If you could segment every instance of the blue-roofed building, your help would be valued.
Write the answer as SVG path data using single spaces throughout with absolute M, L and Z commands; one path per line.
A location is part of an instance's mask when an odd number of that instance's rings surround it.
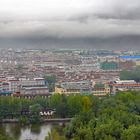
M 128 56 L 121 56 L 118 58 L 125 59 L 140 59 L 140 56 L 139 55 L 133 56 L 135 55 L 131 56 L 132 55 Z

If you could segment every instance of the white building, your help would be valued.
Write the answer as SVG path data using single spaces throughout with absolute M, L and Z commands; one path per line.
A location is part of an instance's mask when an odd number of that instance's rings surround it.
M 134 80 L 119 80 L 114 82 L 117 84 L 135 84 L 137 82 Z

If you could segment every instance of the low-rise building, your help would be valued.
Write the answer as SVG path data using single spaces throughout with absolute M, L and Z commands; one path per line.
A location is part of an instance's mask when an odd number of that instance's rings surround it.
M 105 84 L 96 84 L 93 89 L 92 92 L 93 95 L 96 96 L 100 96 L 98 97 L 102 96 L 106 96 L 109 95 L 111 91 L 109 86 Z
M 90 81 L 81 81 L 77 82 L 66 82 L 59 84 L 61 85 L 56 85 L 55 90 L 56 93 L 65 94 L 74 94 L 78 93 L 78 94 L 87 92 L 91 92 L 92 88 L 92 82 Z
M 0 91 L 0 96 L 10 96 L 14 93 L 12 91 Z
M 41 86 L 45 86 L 45 82 L 44 78 L 36 78 L 32 79 L 11 79 L 6 82 L 9 84 L 9 90 L 15 92 L 19 92 L 21 88 L 22 90 L 22 87 L 28 87 Z
M 121 91 L 134 90 L 140 90 L 140 83 L 136 83 L 135 81 L 131 80 L 124 80 L 126 81 L 117 82 L 109 83 L 110 87 L 112 87 L 112 94 L 116 94 L 117 91 Z
M 37 95 L 42 94 L 48 94 L 49 92 L 48 87 L 23 87 L 20 92 L 20 94 L 33 94 Z

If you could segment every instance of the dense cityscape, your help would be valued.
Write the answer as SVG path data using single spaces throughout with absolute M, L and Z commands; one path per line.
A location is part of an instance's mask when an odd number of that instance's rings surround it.
M 130 71 L 137 67 L 139 67 L 140 63 L 140 52 L 130 51 L 118 51 L 96 50 L 92 50 L 84 49 L 78 50 L 74 49 L 68 50 L 69 49 L 43 50 L 39 50 L 9 49 L 2 49 L 0 55 L 0 87 L 1 85 L 0 95 L 7 95 L 20 96 L 18 97 L 25 96 L 30 97 L 39 95 L 46 96 L 50 94 L 57 93 L 63 94 L 80 93 L 87 93 L 92 94 L 96 96 L 105 96 L 109 94 L 115 94 L 117 89 L 123 90 L 128 89 L 132 89 L 134 88 L 139 89 L 140 85 L 134 81 L 132 81 L 136 79 L 130 79 L 130 81 L 125 81 L 129 79 L 123 79 L 124 81 L 122 81 L 121 73 L 126 70 Z M 112 89 L 111 90 L 110 85 L 113 85 Z M 53 86 L 49 84 L 54 83 Z M 114 84 L 110 83 L 114 81 Z M 123 84 L 123 86 L 120 85 Z

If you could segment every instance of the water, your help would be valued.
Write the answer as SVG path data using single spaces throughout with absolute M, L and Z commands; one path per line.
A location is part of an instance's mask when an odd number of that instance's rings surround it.
M 23 126 L 19 124 L 0 124 L 0 134 L 3 135 L 8 135 L 13 137 L 17 140 L 44 140 L 47 135 L 48 137 L 48 132 L 52 131 L 51 130 L 51 129 L 55 129 L 59 131 L 61 133 L 63 126 L 60 124 L 49 124 L 33 125 Z

